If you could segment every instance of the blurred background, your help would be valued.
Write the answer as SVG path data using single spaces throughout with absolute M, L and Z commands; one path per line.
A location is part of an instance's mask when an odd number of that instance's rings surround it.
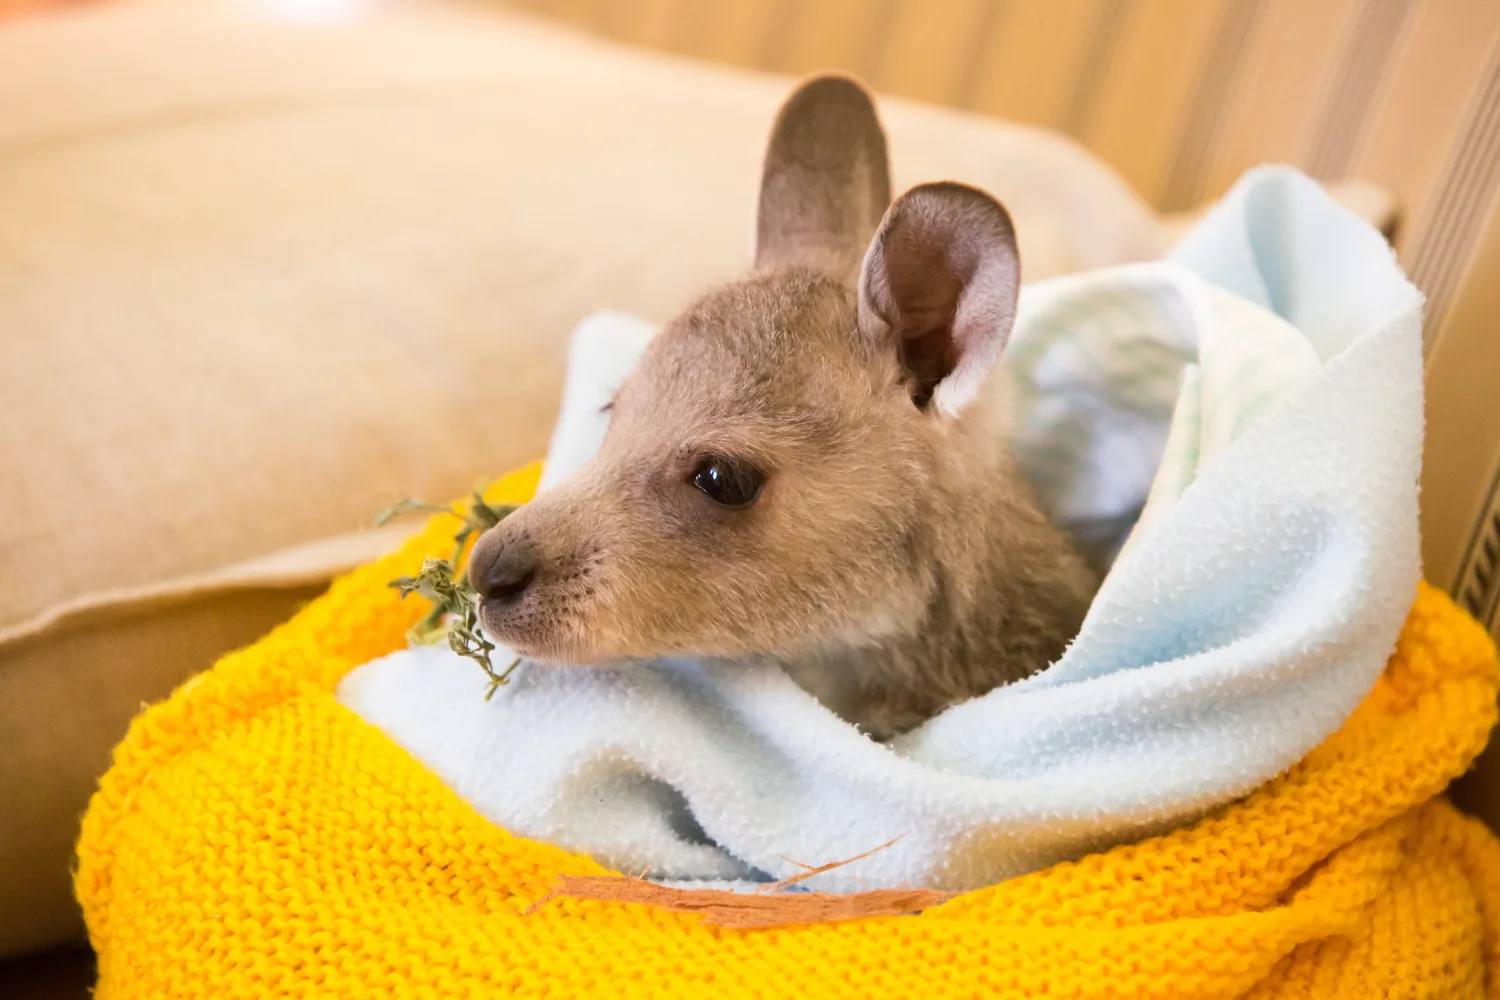
M 75 823 L 130 716 L 227 650 L 251 641 L 345 570 L 393 544 L 395 535 L 366 530 L 373 511 L 402 494 L 441 499 L 542 452 L 554 412 L 568 330 L 588 311 L 611 306 L 661 320 L 702 286 L 744 266 L 761 143 L 790 77 L 826 68 L 854 72 L 883 94 L 899 186 L 949 173 L 992 188 L 1014 208 L 1032 276 L 1155 255 L 1248 168 L 1269 161 L 1298 165 L 1383 230 L 1426 300 L 1425 351 L 1429 419 L 1422 486 L 1425 573 L 1500 635 L 1500 4 L 1488 0 L 787 0 L 0 0 L 0 460 L 11 470 L 0 513 L 0 996 L 82 997 L 92 975 L 66 873 Z M 1493 823 L 1500 814 L 1500 780 L 1483 765 L 1459 796 Z

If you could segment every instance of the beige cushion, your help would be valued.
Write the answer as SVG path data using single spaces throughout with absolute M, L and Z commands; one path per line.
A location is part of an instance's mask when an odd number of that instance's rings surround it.
M 0 465 L 7 470 L 0 505 L 0 955 L 78 932 L 66 874 L 77 817 L 131 714 L 229 648 L 252 640 L 335 574 L 392 543 L 364 531 L 377 508 L 405 494 L 442 499 L 541 453 L 553 418 L 566 334 L 583 314 L 604 306 L 662 319 L 698 290 L 745 265 L 761 145 L 787 81 L 634 54 L 491 15 L 399 9 L 360 26 L 300 26 L 253 20 L 234 6 L 193 3 L 119 3 L 0 28 Z M 898 183 L 948 176 L 988 186 L 1011 204 L 1030 277 L 1156 255 L 1167 232 L 1111 173 L 1066 140 L 954 113 L 887 105 Z

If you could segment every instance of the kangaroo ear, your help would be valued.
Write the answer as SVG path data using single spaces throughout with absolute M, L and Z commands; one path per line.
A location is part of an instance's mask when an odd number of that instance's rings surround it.
M 779 111 L 765 159 L 759 200 L 755 268 L 764 269 L 796 265 L 812 267 L 845 282 L 854 282 L 861 255 L 891 200 L 885 137 L 870 96 L 860 83 L 843 76 L 817 76 L 800 85 Z
M 960 184 L 945 182 L 916 186 L 891 205 L 865 256 L 859 287 L 859 324 L 862 335 L 896 349 L 916 403 L 924 409 L 932 405 L 945 414 L 956 414 L 978 391 L 999 358 L 1014 322 L 1020 279 L 1020 263 L 1013 226 L 1005 207 L 985 192 Z

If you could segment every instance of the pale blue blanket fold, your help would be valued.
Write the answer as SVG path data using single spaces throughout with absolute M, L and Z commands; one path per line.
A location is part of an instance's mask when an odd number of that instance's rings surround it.
M 953 708 L 885 747 L 839 721 L 777 671 L 666 663 L 625 671 L 528 672 L 486 705 L 483 677 L 471 664 L 431 648 L 395 654 L 352 672 L 339 691 L 343 702 L 407 747 L 493 820 L 516 832 L 594 854 L 612 865 L 674 879 L 755 879 L 854 855 L 902 835 L 893 847 L 813 881 L 830 892 L 906 884 L 969 889 L 1186 821 L 1275 777 L 1337 728 L 1372 686 L 1392 648 L 1419 581 L 1417 490 L 1422 431 L 1421 301 L 1380 236 L 1293 170 L 1267 167 L 1247 175 L 1164 262 L 1093 272 L 1028 286 L 1007 360 L 1018 393 L 1017 450 L 1054 514 L 1106 563 L 1123 545 L 1073 646 L 1043 674 Z M 564 475 L 598 446 L 600 405 L 629 370 L 651 327 L 607 314 L 581 327 L 547 480 Z

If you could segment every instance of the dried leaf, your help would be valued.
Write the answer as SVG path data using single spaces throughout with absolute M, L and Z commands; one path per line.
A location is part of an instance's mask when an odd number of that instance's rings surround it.
M 411 500 L 404 500 L 383 510 L 377 518 L 377 523 L 383 524 L 402 514 L 414 511 L 450 513 L 462 518 L 463 526 L 454 538 L 455 550 L 449 559 L 428 557 L 416 576 L 403 576 L 389 583 L 403 597 L 416 594 L 432 603 L 432 610 L 407 631 L 407 640 L 410 645 L 433 645 L 446 639 L 453 652 L 477 662 L 491 680 L 485 696 L 488 701 L 500 686 L 504 685 L 521 661 L 518 657 L 502 671 L 496 672 L 490 654 L 497 648 L 483 635 L 479 624 L 477 595 L 462 572 L 461 564 L 469 540 L 493 527 L 516 509 L 516 505 L 491 505 L 485 502 L 480 492 L 475 490 L 467 512 Z

